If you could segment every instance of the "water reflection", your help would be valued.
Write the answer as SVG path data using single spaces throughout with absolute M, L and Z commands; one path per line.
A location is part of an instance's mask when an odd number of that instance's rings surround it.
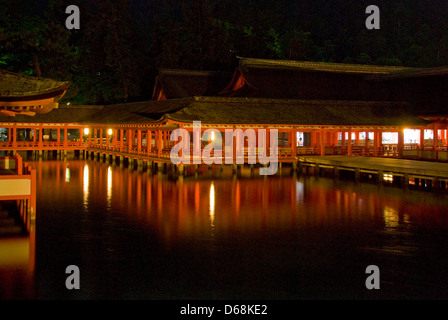
M 108 207 L 110 207 L 112 195 L 112 169 L 110 165 L 107 170 L 107 199 Z M 139 200 L 138 198 L 137 200 Z
M 0 237 L 0 300 L 11 299 L 33 299 L 35 296 L 35 283 L 34 279 L 35 273 L 35 228 L 33 227 L 29 236 Z
M 89 173 L 89 168 L 88 164 L 85 164 L 83 167 L 83 178 L 82 182 L 83 186 L 83 201 L 84 207 L 87 211 L 88 207 L 88 203 L 89 189 L 89 178 L 90 180 Z
M 331 180 L 304 178 L 237 179 L 202 180 L 193 178 L 173 181 L 162 175 L 149 175 L 96 162 L 72 161 L 70 165 L 70 179 L 65 175 L 65 184 L 71 186 L 72 197 L 77 198 L 76 185 L 79 181 L 81 186 L 82 202 L 87 211 L 111 212 L 144 222 L 150 225 L 160 227 L 169 239 L 194 234 L 207 234 L 210 226 L 219 231 L 227 232 L 231 230 L 248 231 L 260 231 L 266 228 L 288 228 L 301 225 L 323 225 L 341 221 L 348 222 L 382 220 L 386 229 L 395 228 L 403 223 L 413 220 L 430 222 L 436 219 L 445 219 L 446 199 L 432 195 L 415 193 L 416 196 L 398 189 L 390 189 L 384 190 L 374 185 L 355 185 L 351 183 L 343 184 Z M 64 190 L 62 182 L 55 173 L 47 168 L 40 172 L 44 179 L 39 186 L 42 199 L 52 199 L 54 189 Z M 52 188 L 42 188 L 42 184 L 49 183 L 47 179 L 51 179 Z M 82 172 L 82 179 L 75 179 L 76 172 Z M 52 166 L 58 166 L 58 162 L 47 165 Z
M 201 177 L 170 180 L 168 176 L 135 171 L 94 161 L 79 160 L 66 163 L 59 161 L 46 161 L 33 164 L 38 168 L 38 199 L 40 236 L 37 240 L 40 264 L 39 281 L 45 285 L 41 293 L 45 298 L 69 293 L 59 290 L 54 275 L 69 264 L 80 264 L 87 288 L 77 293 L 83 298 L 225 298 L 281 298 L 346 297 L 355 298 L 378 294 L 391 298 L 407 295 L 432 297 L 446 294 L 443 288 L 448 261 L 444 253 L 448 240 L 447 198 L 440 194 L 340 181 L 311 177 L 270 177 L 266 179 L 234 179 L 230 176 L 210 179 Z M 364 269 L 369 264 L 379 265 L 384 285 L 380 293 L 366 292 L 364 286 Z M 68 167 L 70 174 L 69 182 L 65 173 Z
M 209 204 L 210 224 L 212 229 L 212 231 L 215 226 L 214 224 L 215 216 L 215 193 L 214 182 L 212 181 L 210 186 L 209 199 L 210 199 Z
M 70 169 L 68 163 L 65 170 L 65 180 L 66 182 L 70 182 Z

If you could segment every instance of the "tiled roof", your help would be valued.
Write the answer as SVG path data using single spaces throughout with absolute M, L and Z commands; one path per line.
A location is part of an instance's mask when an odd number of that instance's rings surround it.
M 63 95 L 71 83 L 64 81 L 56 81 L 49 79 L 33 77 L 10 72 L 5 70 L 0 70 L 0 101 L 24 101 L 42 99 L 53 97 L 57 97 Z

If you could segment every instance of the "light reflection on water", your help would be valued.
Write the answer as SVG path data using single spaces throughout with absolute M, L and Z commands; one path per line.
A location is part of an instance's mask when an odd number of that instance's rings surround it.
M 166 299 L 189 298 L 215 299 L 226 298 L 270 299 L 323 298 L 447 298 L 445 270 L 448 264 L 445 252 L 448 239 L 447 199 L 443 196 L 420 191 L 406 191 L 395 188 L 310 177 L 277 177 L 246 179 L 227 177 L 169 179 L 166 175 L 141 173 L 99 162 L 79 160 L 75 161 L 44 161 L 32 163 L 38 172 L 38 217 L 36 247 L 38 298 L 73 298 Z M 65 274 L 59 271 L 71 264 L 78 265 L 83 273 L 82 290 L 74 293 L 64 289 Z M 382 289 L 376 292 L 365 290 L 365 267 L 373 263 L 381 269 Z

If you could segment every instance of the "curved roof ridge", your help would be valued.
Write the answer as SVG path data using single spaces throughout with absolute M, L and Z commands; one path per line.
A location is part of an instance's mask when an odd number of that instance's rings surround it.
M 412 67 L 398 66 L 370 65 L 364 64 L 353 64 L 330 62 L 307 61 L 287 60 L 264 59 L 258 58 L 251 58 L 237 57 L 240 61 L 240 67 L 249 66 L 255 66 L 278 67 L 300 69 L 308 69 L 318 71 L 356 73 L 382 73 L 386 74 L 394 72 L 410 70 L 416 70 Z
M 37 96 L 42 96 L 54 94 L 54 96 L 59 96 L 61 93 L 66 91 L 70 85 L 70 81 L 58 81 L 51 79 L 24 75 L 0 69 L 0 98 L 7 99 L 21 99 L 34 98 Z

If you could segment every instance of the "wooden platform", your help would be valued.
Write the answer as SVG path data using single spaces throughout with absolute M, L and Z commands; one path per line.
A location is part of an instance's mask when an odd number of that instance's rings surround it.
M 442 163 L 427 161 L 412 160 L 392 158 L 371 157 L 351 156 L 299 156 L 298 161 L 303 164 L 307 165 L 317 165 L 321 167 L 330 167 L 343 170 L 347 170 L 377 173 L 389 173 L 395 175 L 405 175 L 411 177 L 417 177 L 429 179 L 433 179 L 448 180 L 448 163 Z

